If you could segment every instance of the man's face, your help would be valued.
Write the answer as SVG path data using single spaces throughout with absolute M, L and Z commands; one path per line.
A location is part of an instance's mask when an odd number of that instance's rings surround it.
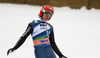
M 52 17 L 53 13 L 51 11 L 45 10 L 45 12 L 43 14 L 43 18 L 46 22 L 47 21 Z
M 47 21 L 50 19 L 50 16 L 43 14 L 43 18 L 46 22 Z

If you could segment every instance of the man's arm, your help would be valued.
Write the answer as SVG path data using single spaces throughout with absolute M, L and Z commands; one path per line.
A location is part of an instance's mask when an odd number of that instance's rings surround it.
M 54 39 L 54 34 L 53 29 L 51 33 L 50 34 L 50 38 L 49 36 L 51 46 L 52 48 L 59 57 L 60 58 L 69 58 L 65 56 L 60 52 L 60 51 L 57 46 Z
M 18 41 L 14 47 L 8 50 L 7 54 L 8 56 L 10 52 L 12 52 L 17 49 L 24 43 L 26 39 L 33 31 L 32 26 L 29 24 L 23 35 L 20 37 Z
M 63 55 L 58 48 L 55 42 L 54 37 L 54 33 L 52 29 L 52 33 L 51 31 L 50 36 L 49 40 L 50 38 L 50 43 L 52 48 L 56 53 L 59 57 L 62 57 Z

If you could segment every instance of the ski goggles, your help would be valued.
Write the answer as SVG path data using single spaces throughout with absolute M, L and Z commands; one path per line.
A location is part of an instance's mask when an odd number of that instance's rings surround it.
M 51 18 L 53 14 L 51 11 L 47 10 L 45 10 L 44 14 L 50 17 Z

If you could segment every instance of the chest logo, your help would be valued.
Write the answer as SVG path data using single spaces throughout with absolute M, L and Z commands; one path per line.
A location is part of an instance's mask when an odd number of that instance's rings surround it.
M 45 23 L 41 23 L 40 25 L 40 29 L 43 30 L 47 30 L 47 24 Z

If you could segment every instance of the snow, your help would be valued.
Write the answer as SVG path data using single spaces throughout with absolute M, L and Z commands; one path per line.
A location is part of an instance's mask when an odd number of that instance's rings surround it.
M 92 8 L 91 10 L 87 10 L 85 6 L 80 9 L 72 9 L 68 7 L 54 7 L 55 11 L 55 12 L 52 18 L 49 22 L 50 23 L 53 25 L 54 29 L 55 36 L 55 40 L 59 48 L 64 55 L 70 58 L 100 58 L 100 9 L 96 9 Z M 39 19 L 38 16 L 41 6 L 30 5 L 22 4 L 16 4 L 0 3 L 0 58 L 35 58 L 34 53 L 33 42 L 31 38 L 31 36 L 29 36 L 23 45 L 17 50 L 13 53 L 11 53 L 8 57 L 6 54 L 8 49 L 13 47 L 16 43 L 20 37 L 24 32 L 28 24 L 29 23 L 33 20 L 35 20 Z

